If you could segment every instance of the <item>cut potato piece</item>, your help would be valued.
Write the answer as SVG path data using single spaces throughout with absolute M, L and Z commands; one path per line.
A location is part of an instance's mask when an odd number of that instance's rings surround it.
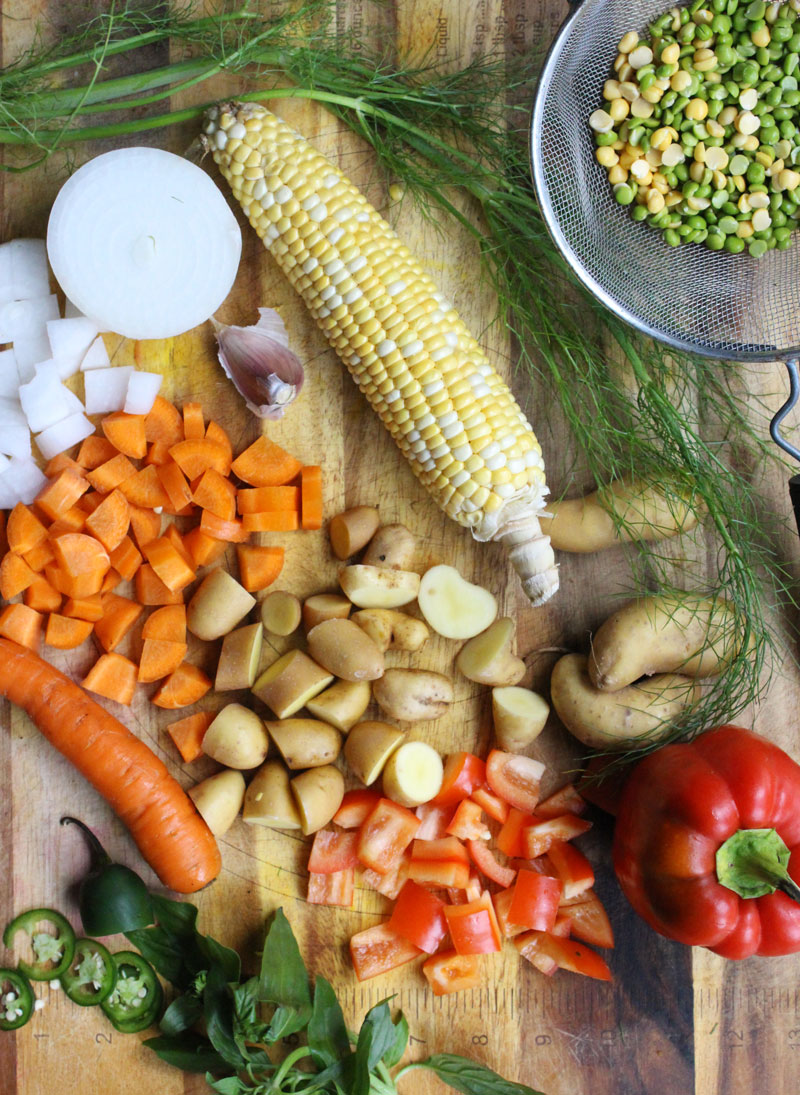
M 527 688 L 514 686 L 492 688 L 492 707 L 494 731 L 499 747 L 506 751 L 517 752 L 522 750 L 536 739 L 543 729 L 549 715 L 549 705 L 541 696 Z
M 338 680 L 329 688 L 307 702 L 306 707 L 311 714 L 333 726 L 343 733 L 347 733 L 362 717 L 371 700 L 371 687 L 368 681 L 350 681 Z
M 447 638 L 456 639 L 468 639 L 486 630 L 496 618 L 498 608 L 496 599 L 488 590 L 467 581 L 456 568 L 442 564 L 427 569 L 421 580 L 418 596 L 419 607 L 426 621 L 435 632 Z
M 368 786 L 377 780 L 390 756 L 406 737 L 405 732 L 390 724 L 378 721 L 364 721 L 353 727 L 345 743 L 344 750 L 345 759 L 356 777 Z
M 332 549 L 337 558 L 343 561 L 354 555 L 369 543 L 379 527 L 379 514 L 377 508 L 369 506 L 359 506 L 350 509 L 332 518 L 329 524 L 329 535 Z
M 416 598 L 420 587 L 420 576 L 414 572 L 398 570 L 387 567 L 359 564 L 344 568 L 339 577 L 340 584 L 347 598 L 354 604 L 361 608 L 395 608 L 409 603 Z
M 307 632 L 322 622 L 328 619 L 348 618 L 353 604 L 345 597 L 339 594 L 324 593 L 313 595 L 305 600 L 302 607 L 302 614 L 304 627 Z
M 251 688 L 256 679 L 260 662 L 263 637 L 262 623 L 258 622 L 231 631 L 224 637 L 217 666 L 214 688 L 217 692 Z
M 516 685 L 526 673 L 526 667 L 524 661 L 512 653 L 511 649 L 515 631 L 515 623 L 510 617 L 503 617 L 493 622 L 486 630 L 469 640 L 461 649 L 456 659 L 456 666 L 467 678 L 477 683 L 492 686 L 503 686 Z
M 226 769 L 206 779 L 189 789 L 187 793 L 214 836 L 221 836 L 231 827 L 241 809 L 245 793 L 245 782 L 241 771 Z
M 383 770 L 383 791 L 386 796 L 400 805 L 412 808 L 432 800 L 439 792 L 443 781 L 443 764 L 440 754 L 431 746 L 421 741 L 405 742 L 391 754 Z
M 209 726 L 203 738 L 202 749 L 206 755 L 229 768 L 244 770 L 258 767 L 266 758 L 269 747 L 269 737 L 262 721 L 256 713 L 240 704 L 232 703 L 221 709 Z
M 411 570 L 416 550 L 416 538 L 403 524 L 392 524 L 380 527 L 370 541 L 361 563 L 365 565 L 404 571 Z
M 244 800 L 243 813 L 243 821 L 250 824 L 285 830 L 301 830 L 301 819 L 294 797 L 291 792 L 289 773 L 281 761 L 268 761 L 259 768 L 247 788 Z
M 266 722 L 266 726 L 270 736 L 279 750 L 288 768 L 298 770 L 330 764 L 338 757 L 341 747 L 341 737 L 337 730 L 327 723 L 312 719 L 298 718 L 288 718 L 282 720 Z
M 312 834 L 322 828 L 331 820 L 341 804 L 344 794 L 344 779 L 341 772 L 331 764 L 302 772 L 291 780 L 291 790 L 300 814 L 302 831 L 306 835 Z
M 256 603 L 256 599 L 235 579 L 223 569 L 216 568 L 205 577 L 187 605 L 187 626 L 190 632 L 202 640 L 209 641 L 219 638 L 231 631 L 240 623 Z
M 323 669 L 300 650 L 291 650 L 278 659 L 259 676 L 252 688 L 253 694 L 264 702 L 279 719 L 290 717 L 303 707 L 307 701 L 320 693 L 333 682 L 334 676 Z
M 432 671 L 393 668 L 386 670 L 383 677 L 373 683 L 373 696 L 384 713 L 400 721 L 417 721 L 437 719 L 446 713 L 454 698 L 452 682 L 443 675 Z
M 261 616 L 264 629 L 270 633 L 281 636 L 287 636 L 291 634 L 299 627 L 302 616 L 302 607 L 298 598 L 284 590 L 274 590 L 265 597 L 261 604 Z
M 307 633 L 309 653 L 316 662 L 339 678 L 350 681 L 374 680 L 382 676 L 385 668 L 383 653 L 362 628 L 349 619 L 327 619 L 318 624 Z
M 362 628 L 382 652 L 392 649 L 410 652 L 417 652 L 429 638 L 429 629 L 423 621 L 394 609 L 373 608 L 360 610 L 352 616 L 352 621 Z

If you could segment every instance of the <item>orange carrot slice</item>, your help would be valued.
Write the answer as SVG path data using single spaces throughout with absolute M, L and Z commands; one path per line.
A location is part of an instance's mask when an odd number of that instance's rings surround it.
M 145 417 L 145 437 L 148 442 L 162 442 L 170 446 L 177 443 L 183 439 L 183 422 L 181 414 L 176 407 L 162 396 L 157 396 L 150 411 Z
M 219 560 L 225 553 L 227 545 L 225 541 L 217 539 L 207 534 L 199 527 L 195 527 L 185 534 L 183 542 L 191 557 L 193 565 L 198 569 L 203 566 L 208 566 Z
M 298 530 L 300 522 L 300 514 L 296 511 L 281 511 L 277 512 L 246 513 L 242 518 L 242 529 L 248 535 L 255 532 L 281 532 Z
M 78 505 L 74 505 L 62 513 L 60 517 L 51 524 L 48 529 L 49 539 L 54 540 L 68 532 L 79 532 L 84 528 L 87 516 L 87 512 Z
M 115 649 L 132 628 L 144 610 L 141 605 L 128 598 L 110 592 L 103 595 L 103 616 L 95 624 L 95 630 L 98 640 L 105 651 L 110 652 Z
M 80 476 L 84 470 L 82 466 L 64 452 L 56 455 L 48 461 L 44 469 L 44 473 L 47 478 L 52 480 L 57 478 L 63 470 L 70 470 Z
M 166 536 L 162 536 L 151 541 L 142 548 L 143 553 L 151 567 L 167 588 L 172 592 L 181 590 L 191 583 L 195 576 L 195 571 L 186 563 L 185 559 Z
M 276 444 L 262 435 L 232 462 L 231 469 L 241 480 L 253 486 L 273 486 L 287 484 L 299 473 L 302 466 L 301 462 Z
M 157 473 L 159 480 L 168 497 L 170 509 L 176 513 L 192 503 L 192 491 L 186 478 L 178 465 L 171 458 L 166 462 L 158 466 Z
M 92 470 L 87 471 L 86 478 L 95 489 L 103 493 L 107 493 L 118 487 L 126 480 L 136 474 L 136 467 L 124 454 L 118 453 L 117 455 Z
M 14 507 L 9 514 L 7 519 L 6 534 L 9 549 L 19 555 L 24 555 L 47 539 L 47 529 L 30 508 L 23 503 L 19 502 Z
M 138 673 L 138 682 L 143 683 L 151 683 L 167 677 L 179 667 L 187 653 L 188 647 L 185 642 L 177 642 L 166 640 L 147 638 L 143 643 Z
M 213 720 L 214 714 L 210 712 L 198 712 L 167 725 L 166 729 L 185 763 L 190 763 L 202 756 L 202 741 L 209 726 Z
M 81 443 L 76 459 L 77 464 L 88 470 L 93 470 L 117 455 L 118 450 L 108 439 L 97 434 L 92 434 Z
M 229 463 L 233 460 L 233 455 L 232 445 L 226 431 L 216 422 L 212 420 L 208 424 L 205 435 L 206 439 L 214 442 L 220 445 L 225 449 Z
M 161 580 L 155 572 L 150 564 L 144 562 L 138 569 L 134 578 L 136 596 L 139 603 L 145 606 L 156 606 L 183 603 L 183 598 L 180 591 L 171 591 Z
M 285 551 L 283 547 L 273 546 L 239 545 L 236 550 L 238 559 L 241 583 L 248 592 L 254 592 L 264 589 L 274 582 L 280 574 L 284 564 Z
M 199 477 L 209 468 L 213 468 L 223 475 L 227 475 L 230 470 L 230 461 L 224 446 L 204 438 L 184 440 L 171 447 L 169 451 L 172 458 L 179 466 L 190 481 Z
M 86 519 L 85 528 L 100 541 L 109 553 L 113 552 L 120 544 L 126 535 L 130 524 L 130 518 L 128 501 L 119 489 L 114 489 Z
M 98 592 L 110 567 L 110 559 L 108 553 L 101 543 L 93 537 L 82 533 L 66 533 L 53 541 L 53 548 L 56 564 L 67 580 L 68 588 L 61 590 L 73 596 L 84 596 Z
M 187 706 L 197 701 L 211 689 L 213 683 L 209 678 L 200 668 L 184 661 L 180 666 L 171 673 L 153 695 L 152 702 L 158 706 L 167 709 L 176 709 Z
M 95 622 L 102 618 L 105 612 L 102 593 L 96 593 L 90 596 L 68 599 L 62 610 L 64 616 Z
M 52 562 L 54 557 L 52 547 L 48 541 L 45 541 L 24 554 L 25 561 L 35 572 L 41 572 L 48 563 Z
M 0 636 L 13 641 L 28 649 L 35 650 L 39 644 L 43 622 L 43 615 L 25 604 L 15 603 L 6 606 L 0 614 Z
M 25 605 L 34 610 L 41 613 L 46 613 L 58 611 L 62 602 L 62 596 L 42 575 L 38 575 L 26 589 L 23 596 Z
M 80 474 L 68 468 L 60 472 L 57 477 L 49 482 L 36 497 L 35 504 L 40 511 L 47 517 L 54 520 L 62 516 L 64 512 L 71 508 L 81 496 L 89 488 L 89 482 Z
M 135 505 L 129 504 L 130 528 L 140 551 L 146 543 L 160 535 L 162 520 L 161 515 L 153 510 Z
M 160 441 L 150 443 L 144 463 L 159 466 L 163 465 L 170 460 L 169 453 L 169 446 L 167 442 Z
M 300 488 L 293 486 L 267 486 L 249 489 L 242 489 L 237 494 L 237 505 L 240 514 L 283 511 L 300 511 Z
M 249 537 L 248 532 L 244 529 L 241 520 L 223 520 L 207 510 L 202 510 L 200 526 L 201 531 L 214 538 L 225 542 L 244 543 Z
M 48 617 L 44 639 L 45 644 L 58 649 L 73 649 L 79 646 L 88 639 L 92 632 L 94 626 L 91 621 L 65 616 L 52 612 Z
M 104 417 L 100 424 L 105 436 L 118 451 L 134 459 L 143 459 L 147 451 L 147 441 L 145 431 L 144 416 L 127 413 L 123 411 L 117 411 Z
M 154 465 L 146 465 L 121 484 L 119 488 L 130 504 L 143 508 L 154 509 L 169 506 L 169 498 L 161 483 L 158 473 L 158 468 Z
M 143 625 L 142 632 L 143 639 L 153 639 L 170 641 L 178 643 L 186 642 L 186 611 L 185 604 L 168 605 L 158 608 L 151 613 Z
M 198 402 L 188 402 L 183 405 L 183 424 L 184 438 L 187 440 L 200 439 L 205 436 L 205 425 L 202 407 Z
M 317 465 L 303 467 L 300 473 L 301 509 L 301 527 L 305 530 L 317 530 L 321 528 L 323 516 L 322 481 L 322 468 Z
M 131 580 L 142 563 L 142 557 L 130 537 L 126 534 L 116 548 L 110 552 L 111 565 L 120 575 L 123 580 Z
M 0 596 L 7 601 L 17 596 L 30 586 L 37 577 L 37 573 L 19 556 L 9 551 L 4 556 L 0 565 Z
M 200 508 L 204 509 L 225 520 L 233 520 L 236 515 L 236 488 L 232 482 L 213 468 L 208 468 L 192 488 L 192 499 Z
M 117 653 L 104 653 L 98 660 L 81 683 L 87 690 L 124 705 L 130 705 L 135 693 L 137 673 L 137 667 L 134 662 Z

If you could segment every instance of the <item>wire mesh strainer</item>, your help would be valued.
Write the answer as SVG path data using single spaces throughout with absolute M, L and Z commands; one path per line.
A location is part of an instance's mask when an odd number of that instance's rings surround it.
M 676 349 L 720 359 L 755 363 L 783 359 L 790 373 L 791 396 L 774 417 L 770 432 L 778 445 L 800 462 L 800 451 L 780 434 L 779 425 L 800 396 L 797 358 L 800 353 L 800 247 L 796 241 L 785 251 L 771 251 L 758 260 L 745 253 L 713 252 L 699 244 L 669 247 L 654 228 L 636 221 L 614 200 L 606 172 L 595 160 L 595 145 L 587 118 L 601 104 L 603 83 L 611 76 L 619 40 L 631 29 L 644 33 L 649 22 L 668 9 L 665 0 L 579 0 L 551 46 L 539 83 L 532 116 L 531 153 L 534 183 L 543 216 L 554 241 L 579 280 L 615 314 L 641 332 Z M 792 480 L 792 496 L 800 529 L 800 475 Z

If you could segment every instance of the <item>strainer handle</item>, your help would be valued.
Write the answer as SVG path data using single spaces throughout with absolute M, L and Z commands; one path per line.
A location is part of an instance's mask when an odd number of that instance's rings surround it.
M 792 358 L 785 362 L 786 367 L 789 375 L 790 389 L 788 398 L 772 419 L 770 426 L 770 434 L 775 443 L 794 459 L 800 462 L 800 450 L 785 438 L 780 431 L 780 426 L 787 415 L 796 405 L 800 399 L 800 375 L 798 371 L 798 358 Z M 789 481 L 790 496 L 799 533 L 800 535 L 800 474 L 791 477 Z

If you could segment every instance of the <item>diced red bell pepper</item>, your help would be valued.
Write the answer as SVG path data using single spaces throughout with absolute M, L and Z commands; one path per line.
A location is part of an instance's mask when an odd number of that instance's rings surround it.
M 430 802 L 421 805 L 416 808 L 415 812 L 420 821 L 420 827 L 416 835 L 418 839 L 429 840 L 438 839 L 447 835 L 447 828 L 453 816 L 453 808 L 449 806 L 441 806 Z
M 453 950 L 447 950 L 429 958 L 422 964 L 422 970 L 431 987 L 434 996 L 439 996 L 472 988 L 478 987 L 481 981 L 480 958 L 476 955 L 462 955 Z
M 607 914 L 600 899 L 594 891 L 589 889 L 560 907 L 558 920 L 565 919 L 569 921 L 571 934 L 586 943 L 604 948 L 613 948 L 614 944 L 613 930 Z
M 449 824 L 446 829 L 446 833 L 464 841 L 477 840 L 490 840 L 491 833 L 482 820 L 482 809 L 479 804 L 470 799 L 465 799 L 460 802 Z
M 471 870 L 464 888 L 447 887 L 448 904 L 455 905 L 464 904 L 479 899 L 483 889 L 482 884 L 477 872 Z
M 534 859 L 548 852 L 551 846 L 558 841 L 568 841 L 588 831 L 592 826 L 590 822 L 573 814 L 566 814 L 549 820 L 537 821 L 524 827 L 522 834 L 522 842 L 524 853 L 529 859 Z
M 513 807 L 519 810 L 532 813 L 538 803 L 540 782 L 545 770 L 545 765 L 535 759 L 522 755 L 509 753 L 494 749 L 490 751 L 486 763 L 486 781 L 493 792 Z
M 559 817 L 565 814 L 583 814 L 587 808 L 587 803 L 574 784 L 567 784 L 556 791 L 547 798 L 539 802 L 536 807 L 536 813 L 538 817 L 546 819 Z
M 552 845 L 547 854 L 549 861 L 555 869 L 562 883 L 562 902 L 575 897 L 593 887 L 595 881 L 593 868 L 585 855 L 571 844 L 564 842 L 559 842 Z
M 560 880 L 530 870 L 519 870 L 513 890 L 513 896 L 508 911 L 508 921 L 523 928 L 549 932 L 555 925 L 558 914 L 562 888 Z
M 454 948 L 460 954 L 475 954 L 495 952 L 501 949 L 502 939 L 494 908 L 489 894 L 485 890 L 478 900 L 459 905 L 446 906 L 444 911 Z
M 553 972 L 556 967 L 604 981 L 610 981 L 612 976 L 608 965 L 601 956 L 582 944 L 568 938 L 560 938 L 550 933 L 531 931 L 515 938 L 513 942 L 519 953 L 543 972 Z
M 496 838 L 495 842 L 499 850 L 509 857 L 524 857 L 524 852 L 522 837 L 522 832 L 525 827 L 535 822 L 534 815 L 511 807 L 506 820 Z
M 485 762 L 475 755 L 467 752 L 458 752 L 447 756 L 444 768 L 442 787 L 433 801 L 438 805 L 455 805 L 462 800 L 471 796 L 473 791 L 486 783 L 486 769 Z
M 380 800 L 381 796 L 379 792 L 366 789 L 357 789 L 346 792 L 339 808 L 332 820 L 337 825 L 346 829 L 358 829 Z
M 445 904 L 441 899 L 412 880 L 407 880 L 398 897 L 388 923 L 389 928 L 429 955 L 436 952 L 447 933 L 447 924 L 444 913 Z
M 490 791 L 488 787 L 484 786 L 475 789 L 470 796 L 473 801 L 477 802 L 488 816 L 503 825 L 507 819 L 510 807 L 505 801 Z
M 323 873 L 309 872 L 308 880 L 307 901 L 316 904 L 348 907 L 352 906 L 354 891 L 354 871 L 351 867 L 343 870 L 331 873 Z
M 366 867 L 362 872 L 362 881 L 369 888 L 393 900 L 397 898 L 404 884 L 408 878 L 408 873 L 410 862 L 410 855 L 406 851 L 395 863 L 389 871 L 382 875 Z
M 497 883 L 504 888 L 511 886 L 516 876 L 516 870 L 510 867 L 503 866 L 497 859 L 492 850 L 482 840 L 467 840 L 467 847 L 470 857 L 477 868 L 485 877 Z
M 455 837 L 446 837 L 435 840 L 415 840 L 412 847 L 412 853 L 408 877 L 421 884 L 436 887 L 451 887 L 462 889 L 466 887 L 469 876 L 469 859 L 466 849 Z
M 399 860 L 419 829 L 420 821 L 412 811 L 385 798 L 381 798 L 359 828 L 358 857 L 362 864 L 380 874 L 387 874 Z
M 308 871 L 314 873 L 332 873 L 359 866 L 358 850 L 358 834 L 354 831 L 337 832 L 323 829 L 315 834 L 308 863 Z
M 510 922 L 508 914 L 514 893 L 513 888 L 501 890 L 492 895 L 496 915 L 501 933 L 504 938 L 512 938 L 528 929 Z
M 351 939 L 349 945 L 352 963 L 358 980 L 362 981 L 397 968 L 424 953 L 415 946 L 395 933 L 385 924 L 381 923 L 355 934 Z

